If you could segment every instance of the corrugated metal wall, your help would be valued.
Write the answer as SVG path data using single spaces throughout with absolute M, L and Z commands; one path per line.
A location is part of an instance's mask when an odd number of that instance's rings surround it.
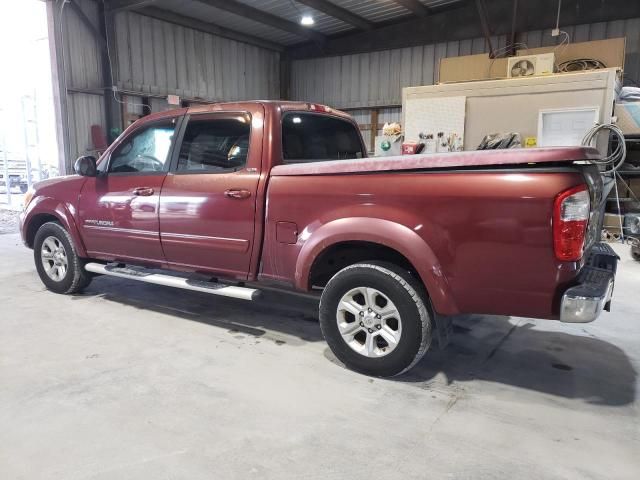
M 273 51 L 176 25 L 131 12 L 120 12 L 115 17 L 115 25 L 117 48 L 118 86 L 122 89 L 138 92 L 163 95 L 176 94 L 182 97 L 209 101 L 247 99 L 273 99 L 279 97 L 279 54 Z
M 179 26 L 131 12 L 123 11 L 114 16 L 116 45 L 110 45 L 110 55 L 116 77 L 115 82 L 120 89 L 141 95 L 124 97 L 126 102 L 140 102 L 142 96 L 164 96 L 174 93 L 184 98 L 211 101 L 246 99 L 273 99 L 279 97 L 279 53 L 247 44 Z M 57 41 L 64 45 L 62 92 L 69 88 L 68 94 L 62 96 L 64 103 L 60 136 L 67 142 L 67 168 L 77 156 L 94 152 L 91 134 L 91 125 L 106 126 L 105 102 L 102 94 L 104 85 L 101 64 L 101 47 L 70 6 L 58 0 L 53 6 L 54 23 L 61 26 L 57 31 Z M 97 29 L 101 28 L 98 4 L 90 0 L 75 1 Z M 160 98 L 150 98 L 152 111 L 167 110 L 166 101 Z
M 399 49 L 342 56 L 293 61 L 291 93 L 293 99 L 306 100 L 330 105 L 339 108 L 356 108 L 380 106 L 401 105 L 401 89 L 408 86 L 429 85 L 436 82 L 440 58 L 481 53 L 488 51 L 484 38 L 443 43 Z M 640 18 L 564 28 L 573 42 L 620 37 L 627 37 L 625 74 L 628 78 L 638 81 L 640 76 Z M 527 32 L 519 40 L 531 48 L 555 44 L 556 39 L 551 36 L 551 30 Z M 506 35 L 492 39 L 494 49 L 506 46 Z
M 65 5 L 63 10 L 56 9 L 56 15 L 62 14 L 62 37 L 64 44 L 64 54 L 63 58 L 64 72 L 64 79 L 68 88 L 92 90 L 102 87 L 101 49 L 90 32 L 68 5 Z M 104 101 L 102 95 L 75 92 L 68 95 L 67 110 L 69 152 L 72 158 L 93 152 L 93 142 L 91 138 L 91 125 L 105 125 Z M 94 25 L 98 26 L 98 8 L 96 2 L 85 1 L 77 4 L 89 19 L 95 20 Z

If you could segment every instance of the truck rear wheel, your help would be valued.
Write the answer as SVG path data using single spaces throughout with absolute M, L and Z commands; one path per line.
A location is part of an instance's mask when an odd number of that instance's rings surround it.
M 324 288 L 320 304 L 320 325 L 326 341 L 336 357 L 349 368 L 368 375 L 384 377 L 398 375 L 412 368 L 425 354 L 431 342 L 431 318 L 418 283 L 408 272 L 392 264 L 367 262 L 346 267 L 333 276 Z
M 47 222 L 40 227 L 36 233 L 34 244 L 34 258 L 37 271 L 41 280 L 45 284 L 46 288 L 56 293 L 67 294 L 76 293 L 88 286 L 92 277 L 84 268 L 84 260 L 77 255 L 71 236 L 61 225 L 55 222 Z

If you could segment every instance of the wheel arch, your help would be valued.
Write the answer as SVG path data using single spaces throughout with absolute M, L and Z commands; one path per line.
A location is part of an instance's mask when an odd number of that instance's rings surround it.
M 360 218 L 342 218 L 326 223 L 313 232 L 306 241 L 300 252 L 296 263 L 295 282 L 297 289 L 310 290 L 313 280 L 323 279 L 330 273 L 335 273 L 345 266 L 364 260 L 385 260 L 409 269 L 425 288 L 437 313 L 451 315 L 459 312 L 451 293 L 450 288 L 435 254 L 429 246 L 417 233 L 405 226 L 389 220 L 362 217 Z M 358 249 L 358 254 L 351 256 L 347 255 L 327 270 L 323 263 L 336 252 L 352 252 Z M 326 271 L 318 272 L 318 266 L 324 266 Z
M 23 238 L 25 243 L 29 248 L 33 248 L 36 233 L 41 226 L 46 223 L 52 221 L 58 222 L 65 228 L 72 238 L 79 257 L 86 257 L 86 251 L 75 222 L 67 206 L 50 198 L 41 198 L 33 201 L 26 214 L 23 226 Z
M 36 234 L 40 227 L 46 223 L 51 222 L 55 222 L 60 223 L 60 219 L 56 216 L 50 213 L 40 213 L 34 215 L 26 225 L 25 238 L 26 245 L 30 248 L 33 248 Z

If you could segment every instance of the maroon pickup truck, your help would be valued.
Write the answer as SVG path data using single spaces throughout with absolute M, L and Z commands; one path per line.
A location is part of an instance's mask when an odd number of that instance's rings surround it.
M 21 220 L 22 239 L 34 252 L 36 268 L 47 289 L 59 293 L 74 293 L 87 286 L 95 274 L 104 274 L 243 299 L 257 298 L 261 284 L 321 293 L 319 315 L 323 335 L 336 356 L 349 367 L 368 374 L 388 377 L 408 370 L 425 354 L 433 337 L 445 344 L 453 315 L 467 313 L 522 316 L 573 322 L 592 322 L 611 301 L 617 258 L 609 247 L 599 242 L 604 187 L 597 168 L 588 162 L 598 154 L 590 148 L 530 149 L 369 158 L 356 124 L 347 114 L 314 103 L 255 101 L 183 109 L 151 115 L 132 124 L 99 159 L 81 156 L 75 164 L 77 175 L 39 182 L 28 194 Z

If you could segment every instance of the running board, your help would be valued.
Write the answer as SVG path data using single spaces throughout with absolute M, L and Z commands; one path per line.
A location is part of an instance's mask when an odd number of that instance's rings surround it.
M 216 295 L 246 300 L 256 300 L 261 294 L 260 290 L 250 288 L 226 285 L 224 284 L 205 281 L 189 279 L 181 277 L 149 272 L 142 269 L 136 269 L 112 265 L 108 265 L 93 262 L 85 264 L 85 270 L 94 273 L 107 275 L 154 284 L 201 292 Z

